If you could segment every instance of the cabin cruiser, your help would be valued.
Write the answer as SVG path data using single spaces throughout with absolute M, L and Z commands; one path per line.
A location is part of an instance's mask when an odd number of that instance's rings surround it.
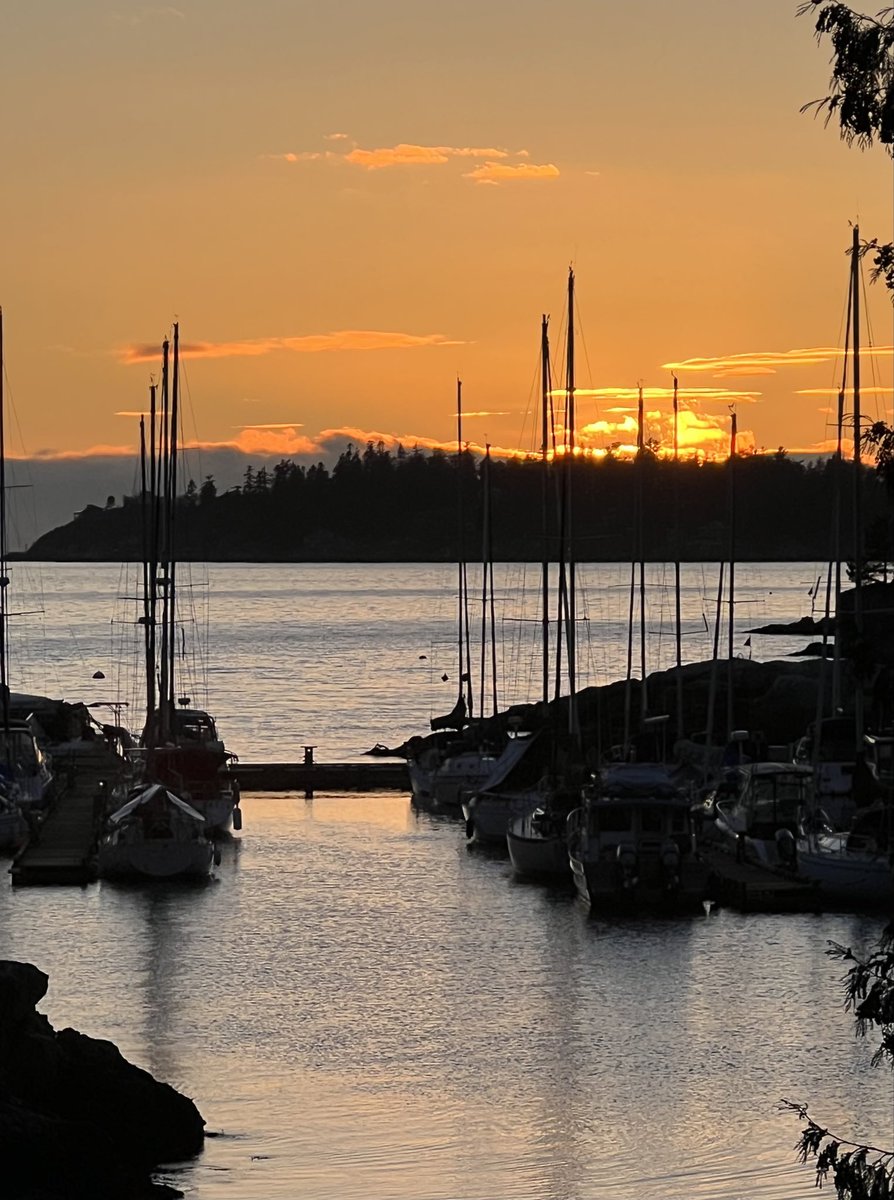
M 775 869 L 794 869 L 796 842 L 803 818 L 812 810 L 814 773 L 809 765 L 782 762 L 748 763 L 736 768 L 723 791 L 719 791 L 713 805 L 714 818 L 712 834 L 716 845 L 744 860 Z
M 593 907 L 626 907 L 647 906 L 670 909 L 700 906 L 707 897 L 710 870 L 697 851 L 689 796 L 676 785 L 663 764 L 619 763 L 603 770 L 594 784 L 583 792 L 583 804 L 570 813 L 567 823 L 569 861 L 576 890 Z

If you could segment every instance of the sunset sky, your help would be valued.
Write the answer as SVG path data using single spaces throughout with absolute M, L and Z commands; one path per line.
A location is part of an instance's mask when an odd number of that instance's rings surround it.
M 187 437 L 257 455 L 320 457 L 347 438 L 393 437 L 426 447 L 453 439 L 455 378 L 463 377 L 467 439 L 505 449 L 533 447 L 541 312 L 550 312 L 555 354 L 561 358 L 567 268 L 573 264 L 577 282 L 579 419 L 591 446 L 634 440 L 636 386 L 645 385 L 649 435 L 659 435 L 676 365 L 692 444 L 723 444 L 734 398 L 745 445 L 805 451 L 834 435 L 825 409 L 839 382 L 851 221 L 868 237 L 891 238 L 894 171 L 884 152 L 847 149 L 834 129 L 799 108 L 827 91 L 830 52 L 792 0 L 642 0 L 635 4 L 469 0 L 176 0 L 172 5 L 103 0 L 11 0 L 4 6 L 0 301 L 4 310 L 6 370 L 15 417 L 12 452 L 42 458 L 110 452 L 133 456 L 157 346 L 176 316 L 186 345 Z M 874 417 L 891 409 L 892 307 L 879 286 L 869 289 L 873 344 L 863 409 Z

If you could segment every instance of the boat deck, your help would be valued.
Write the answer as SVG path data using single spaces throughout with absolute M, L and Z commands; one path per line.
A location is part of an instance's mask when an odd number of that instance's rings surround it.
M 13 885 L 84 885 L 96 878 L 96 846 L 98 833 L 105 810 L 105 800 L 101 785 L 113 780 L 119 768 L 119 760 L 99 745 L 94 753 L 78 756 L 76 763 L 55 763 L 61 777 L 57 799 L 35 833 L 13 859 L 10 872 Z
M 733 854 L 714 848 L 703 848 L 701 852 L 711 869 L 710 893 L 720 904 L 726 904 L 743 912 L 818 912 L 822 908 L 816 884 L 779 873 L 754 863 L 738 861 Z

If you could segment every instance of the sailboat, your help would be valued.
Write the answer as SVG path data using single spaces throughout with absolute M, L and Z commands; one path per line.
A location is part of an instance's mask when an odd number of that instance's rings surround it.
M 796 844 L 798 873 L 817 884 L 821 897 L 851 904 L 889 904 L 894 898 L 894 774 L 891 769 L 891 750 L 894 738 L 864 733 L 863 682 L 858 677 L 855 689 L 854 741 L 855 773 L 863 758 L 870 774 L 877 800 L 856 811 L 849 831 L 834 830 L 825 823 L 817 805 L 808 815 Z M 863 635 L 862 567 L 863 545 L 861 488 L 860 333 L 860 253 L 859 228 L 853 228 L 850 269 L 850 321 L 853 401 L 854 554 L 853 626 L 856 641 Z M 836 661 L 841 633 L 841 607 L 836 620 Z M 841 417 L 841 400 L 839 404 L 839 429 Z
M 183 797 L 203 816 L 205 832 L 217 836 L 232 827 L 241 828 L 238 783 L 229 768 L 234 755 L 227 751 L 211 714 L 192 705 L 177 676 L 179 638 L 176 543 L 179 397 L 179 325 L 173 325 L 173 356 L 166 340 L 163 349 L 161 412 L 157 412 L 157 394 L 154 384 L 150 391 L 150 417 L 148 462 L 145 425 L 141 422 L 141 466 L 145 540 L 142 621 L 146 662 L 146 721 L 139 741 L 151 763 L 152 776 Z
M 11 717 L 8 661 L 9 623 L 8 591 L 10 581 L 8 571 L 6 457 L 5 448 L 5 370 L 2 308 L 0 308 L 0 851 L 16 850 L 24 841 L 28 832 L 25 810 L 38 817 L 49 804 L 52 792 L 53 778 L 48 760 L 39 745 L 33 729 L 27 720 L 15 719 Z
M 563 635 L 566 646 L 569 687 L 567 729 L 550 731 L 547 773 L 526 796 L 517 797 L 505 829 L 506 846 L 515 872 L 522 877 L 556 884 L 571 881 L 567 834 L 567 815 L 580 802 L 580 792 L 573 779 L 581 758 L 576 703 L 575 579 L 571 538 L 572 482 L 575 437 L 574 356 L 574 273 L 569 270 L 568 289 L 568 320 L 566 362 L 565 441 L 558 508 L 560 547 L 558 569 L 558 601 L 556 625 L 556 664 L 555 701 L 559 699 Z M 543 633 L 543 703 L 548 703 L 549 675 L 549 564 L 546 550 L 548 519 L 546 501 L 548 470 L 548 443 L 552 394 L 547 316 L 543 316 L 541 328 L 542 432 L 542 463 L 544 478 Z
M 458 379 L 456 388 L 457 422 L 457 454 L 456 459 L 458 498 L 457 665 L 458 691 L 456 703 L 449 714 L 431 719 L 430 726 L 435 737 L 409 739 L 408 769 L 414 801 L 421 807 L 440 813 L 458 814 L 466 795 L 483 785 L 497 767 L 506 742 L 498 733 L 483 733 L 483 727 L 473 719 L 468 576 L 463 546 L 464 538 L 462 408 L 462 381 Z M 493 595 L 492 565 L 485 553 L 483 567 L 483 622 Z M 484 638 L 482 638 L 481 691 L 481 717 L 484 705 Z M 488 460 L 487 456 L 482 473 L 486 475 Z

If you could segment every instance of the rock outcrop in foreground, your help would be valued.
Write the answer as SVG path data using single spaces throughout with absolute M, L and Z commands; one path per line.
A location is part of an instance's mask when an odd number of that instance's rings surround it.
M 160 1164 L 184 1161 L 202 1151 L 205 1123 L 193 1102 L 126 1060 L 111 1042 L 91 1038 L 69 1028 L 57 1032 L 35 1007 L 47 992 L 48 976 L 31 964 L 0 960 L 0 1170 L 5 1200 L 133 1200 L 181 1193 L 151 1183 L 151 1171 Z

